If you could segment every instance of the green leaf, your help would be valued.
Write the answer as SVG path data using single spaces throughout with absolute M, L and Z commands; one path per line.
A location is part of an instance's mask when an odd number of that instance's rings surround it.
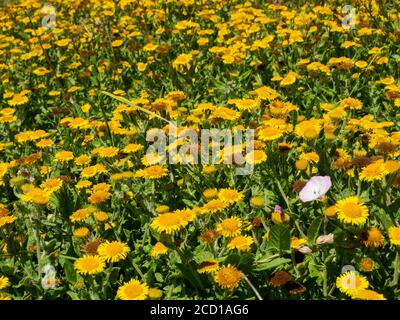
M 261 263 L 257 265 L 256 266 L 254 269 L 256 271 L 262 271 L 274 268 L 283 264 L 289 263 L 292 260 L 285 258 L 278 258 L 266 263 Z
M 288 228 L 283 225 L 276 225 L 271 228 L 269 235 L 269 243 L 271 247 L 276 248 L 281 254 L 281 252 L 286 250 L 290 250 L 290 232 Z
M 249 272 L 253 270 L 254 256 L 254 254 L 252 253 L 248 253 L 246 254 L 242 254 L 240 257 L 239 263 L 238 264 L 238 268 L 244 271 L 245 272 Z
M 321 217 L 317 218 L 313 221 L 308 229 L 307 234 L 308 242 L 311 244 L 315 244 L 315 241 L 318 235 L 320 227 L 321 227 L 323 219 L 324 218 Z
M 64 262 L 64 269 L 67 280 L 71 283 L 75 283 L 77 279 L 77 276 L 74 268 L 72 263 L 70 261 L 66 260 Z
M 163 278 L 162 274 L 158 273 L 155 273 L 154 275 L 157 281 L 162 283 L 163 282 Z
M 71 298 L 73 300 L 80 300 L 80 299 L 77 293 L 76 293 L 72 291 L 68 291 L 67 293 Z
M 385 228 L 386 229 L 387 229 L 392 226 L 393 226 L 393 223 L 389 215 L 389 214 L 386 213 L 386 211 L 390 211 L 388 209 L 386 210 L 377 210 L 375 213 L 376 216 L 381 222 Z M 394 204 L 393 202 L 392 206 Z

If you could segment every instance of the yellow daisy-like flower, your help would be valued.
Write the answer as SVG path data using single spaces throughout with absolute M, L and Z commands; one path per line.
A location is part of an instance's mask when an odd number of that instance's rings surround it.
M 137 144 L 129 144 L 121 151 L 124 153 L 130 154 L 133 153 L 137 152 L 143 149 L 144 147 L 143 145 Z
M 224 289 L 233 290 L 238 287 L 243 277 L 242 273 L 237 269 L 229 264 L 228 266 L 225 266 L 221 268 L 215 273 L 214 278 L 215 282 L 222 288 Z
M 0 294 L 0 301 L 12 300 L 11 299 L 11 297 L 7 296 L 9 295 Z
M 214 259 L 210 258 L 212 259 L 205 259 L 200 265 L 198 269 L 198 272 L 201 273 L 211 273 L 218 270 L 220 268 L 218 260 Z
M 400 244 L 400 227 L 389 227 L 388 230 L 390 240 L 390 244 L 399 246 Z
M 380 180 L 386 175 L 389 173 L 386 168 L 383 161 L 377 161 L 363 168 L 359 176 L 361 180 L 369 181 Z
M 336 286 L 341 292 L 346 294 L 348 295 L 352 295 L 356 290 L 365 289 L 367 288 L 369 284 L 367 279 L 363 276 L 359 275 L 354 271 L 349 271 L 339 276 L 336 280 Z
M 226 209 L 228 205 L 228 204 L 219 199 L 214 199 L 212 200 L 211 200 L 205 204 L 200 208 L 200 212 L 203 214 L 210 213 L 215 213 L 220 212 Z
M 357 110 L 362 109 L 363 105 L 363 104 L 360 100 L 353 98 L 346 98 L 342 100 L 341 99 L 339 106 L 339 107 L 351 109 L 349 110 Z
M 265 152 L 261 150 L 255 150 L 246 154 L 245 158 L 247 163 L 254 164 L 260 164 L 266 161 L 267 160 L 267 156 Z
M 362 241 L 364 245 L 368 247 L 371 246 L 378 247 L 382 245 L 384 241 L 384 237 L 378 227 L 371 227 L 362 234 L 363 238 Z
M 77 229 L 76 229 L 73 231 L 73 235 L 78 238 L 83 238 L 89 235 L 90 231 L 87 227 L 82 227 Z
M 367 208 L 361 201 L 358 197 L 348 197 L 337 202 L 336 206 L 338 217 L 340 220 L 346 223 L 350 223 L 356 225 L 360 225 L 365 223 L 369 214 Z
M 209 188 L 211 189 L 207 189 L 203 192 L 203 196 L 207 199 L 211 199 L 217 197 L 218 193 L 218 190 L 215 188 Z
M 373 270 L 374 266 L 374 261 L 372 259 L 368 258 L 363 258 L 360 262 L 360 270 L 366 272 L 371 272 Z
M 169 212 L 170 209 L 169 206 L 165 205 L 160 205 L 156 208 L 156 212 L 160 214 L 163 213 Z
M 242 193 L 236 190 L 232 189 L 220 189 L 218 193 L 218 198 L 222 201 L 229 204 L 235 203 L 241 201 L 243 198 L 244 197 Z
M 0 279 L 0 290 L 8 287 L 9 285 L 9 279 L 6 277 L 5 276 L 1 276 Z
M 272 221 L 277 224 L 282 224 L 280 223 L 288 222 L 290 220 L 290 216 L 288 214 L 284 213 L 277 212 L 273 212 L 271 216 Z
M 283 136 L 283 131 L 279 129 L 272 127 L 266 127 L 264 128 L 259 130 L 257 134 L 258 138 L 262 140 L 263 141 L 272 141 L 278 139 Z
M 293 249 L 298 249 L 304 245 L 307 244 L 307 240 L 302 238 L 300 238 L 300 239 L 294 236 L 291 239 L 290 247 Z
M 83 257 L 79 258 L 75 261 L 74 266 L 76 270 L 79 274 L 87 275 L 91 275 L 99 273 L 103 271 L 105 267 L 105 262 L 103 258 L 99 256 L 86 255 Z
M 155 166 L 150 166 L 144 169 L 138 170 L 135 175 L 137 177 L 139 177 L 147 179 L 158 179 L 163 177 L 167 175 L 168 170 L 159 165 L 153 165 Z
M 49 193 L 39 188 L 38 188 L 32 187 L 34 188 L 29 189 L 29 191 L 21 196 L 21 200 L 25 202 L 31 202 L 35 204 L 42 205 L 46 205 L 49 201 Z
M 260 196 L 255 196 L 250 199 L 250 205 L 254 207 L 263 207 L 264 205 L 264 198 Z
M 57 178 L 53 178 L 45 181 L 45 182 L 40 185 L 42 189 L 46 192 L 52 193 L 57 191 L 61 188 L 63 183 L 61 179 Z
M 236 249 L 240 252 L 246 252 L 250 250 L 250 247 L 254 242 L 253 238 L 249 236 L 242 236 L 240 235 L 235 237 L 230 240 L 227 246 L 227 248 L 231 250 Z
M 82 155 L 80 156 L 76 158 L 75 158 L 74 162 L 75 164 L 80 166 L 85 165 L 90 163 L 91 159 L 89 156 L 85 155 Z
M 28 102 L 29 100 L 27 96 L 19 94 L 15 94 L 12 99 L 7 101 L 8 105 L 13 106 L 22 105 Z
M 84 209 L 80 209 L 72 213 L 70 217 L 69 217 L 71 222 L 77 222 L 82 221 L 89 217 L 93 210 L 92 208 L 82 208 Z
M 54 145 L 54 142 L 52 140 L 48 139 L 44 139 L 42 140 L 41 140 L 35 144 L 37 147 L 42 149 L 44 148 L 48 148 Z
M 168 234 L 172 234 L 178 231 L 185 226 L 186 226 L 187 222 L 183 221 L 181 216 L 179 214 L 175 213 L 171 213 L 167 212 L 169 213 L 160 214 L 159 216 L 155 217 L 153 221 L 150 226 L 155 230 L 158 232 L 164 232 Z
M 79 189 L 84 189 L 89 188 L 92 184 L 92 182 L 88 180 L 81 180 L 83 181 L 79 181 L 75 186 L 76 189 L 81 190 Z
M 352 293 L 351 296 L 353 299 L 366 300 L 386 300 L 386 298 L 381 294 L 372 290 L 366 289 L 359 289 Z
M 104 222 L 108 220 L 109 217 L 107 213 L 103 211 L 98 211 L 93 214 L 93 215 L 96 220 L 100 222 Z
M 55 158 L 57 162 L 61 162 L 61 163 L 69 161 L 73 159 L 74 157 L 73 153 L 69 151 L 60 151 L 55 154 Z
M 146 283 L 142 283 L 139 281 L 135 279 L 131 279 L 131 280 L 125 283 L 121 286 L 118 289 L 117 294 L 117 298 L 121 299 L 122 300 L 144 300 L 148 297 L 149 289 Z
M 243 224 L 241 219 L 237 217 L 232 217 L 224 219 L 217 225 L 217 232 L 219 232 L 222 236 L 227 237 L 234 237 L 239 235 L 241 231 L 242 224 Z
M 168 251 L 168 249 L 165 245 L 160 242 L 157 242 L 153 247 L 150 254 L 153 257 L 157 257 L 161 255 L 165 255 Z
M 115 157 L 118 153 L 119 149 L 115 147 L 99 147 L 92 150 L 92 153 L 102 158 L 110 158 Z
M 130 252 L 130 250 L 129 246 L 125 243 L 117 241 L 113 241 L 111 242 L 107 241 L 103 243 L 98 247 L 98 254 L 108 262 L 117 262 L 126 258 L 128 253 Z
M 151 299 L 160 299 L 162 295 L 162 291 L 160 289 L 154 288 L 149 288 L 148 291 L 148 297 Z

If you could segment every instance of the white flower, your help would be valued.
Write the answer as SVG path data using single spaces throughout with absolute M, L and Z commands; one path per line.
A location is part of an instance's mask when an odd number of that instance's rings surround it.
M 313 176 L 307 183 L 300 192 L 299 197 L 302 202 L 308 202 L 316 200 L 322 198 L 332 186 L 331 180 L 329 176 Z

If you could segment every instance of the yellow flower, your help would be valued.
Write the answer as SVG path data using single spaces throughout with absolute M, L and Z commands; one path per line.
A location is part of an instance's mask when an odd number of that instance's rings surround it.
M 108 158 L 115 157 L 118 153 L 119 149 L 115 147 L 99 147 L 92 150 L 92 153 L 102 158 Z
M 183 220 L 181 216 L 179 214 L 175 213 L 164 213 L 154 218 L 152 223 L 150 224 L 151 228 L 152 228 L 158 232 L 164 232 L 168 234 L 172 234 L 178 231 L 185 226 L 186 226 L 187 222 Z
M 228 204 L 219 199 L 213 199 L 204 204 L 200 209 L 201 214 L 211 213 L 215 213 L 220 212 L 224 210 L 228 207 Z
M 152 180 L 161 178 L 167 175 L 168 170 L 159 165 L 153 165 L 155 166 L 150 166 L 144 169 L 138 170 L 135 175 L 137 177 L 139 177 Z
M 366 231 L 365 231 L 363 236 L 362 237 L 362 241 L 364 245 L 368 247 L 371 246 L 378 247 L 382 245 L 384 241 L 384 238 L 380 230 L 376 227 L 371 227 Z
M 84 209 L 80 209 L 72 213 L 70 217 L 69 217 L 71 222 L 79 222 L 84 220 L 89 217 L 92 212 L 95 209 L 91 208 L 82 208 Z
M 207 199 L 211 199 L 217 197 L 218 193 L 218 190 L 215 188 L 209 188 L 211 189 L 207 189 L 203 192 L 203 196 Z
M 211 273 L 218 270 L 220 267 L 218 261 L 219 260 L 214 259 L 210 258 L 212 259 L 205 259 L 200 265 L 198 269 L 198 272 L 201 273 Z
M 290 247 L 293 249 L 298 249 L 304 245 L 307 244 L 307 240 L 302 238 L 299 239 L 299 238 L 293 236 L 291 239 Z
M 86 274 L 91 275 L 99 273 L 103 271 L 105 267 L 105 264 L 104 259 L 99 256 L 85 255 L 84 257 L 80 258 L 79 258 L 75 261 L 74 266 L 77 272 L 84 275 Z
M 340 220 L 346 223 L 350 223 L 356 225 L 360 225 L 365 223 L 368 217 L 368 209 L 361 201 L 358 197 L 348 197 L 337 202 L 336 207 L 337 212 L 339 220 Z
M 104 222 L 108 220 L 109 217 L 107 213 L 103 211 L 96 211 L 93 215 L 96 220 L 100 222 Z
M 353 299 L 368 300 L 386 300 L 384 296 L 372 290 L 366 289 L 359 289 L 352 293 L 351 296 Z
M 139 281 L 135 279 L 131 279 L 130 281 L 126 282 L 121 286 L 118 288 L 117 293 L 117 298 L 121 299 L 122 300 L 144 300 L 146 299 L 148 295 L 149 289 L 146 283 L 142 283 Z
M 156 288 L 149 288 L 148 291 L 148 297 L 152 299 L 160 299 L 162 295 L 162 291 Z
M 362 109 L 363 105 L 363 104 L 360 100 L 353 98 L 346 98 L 342 100 L 341 100 L 339 104 L 339 107 L 347 109 L 345 108 L 347 108 L 351 110 L 357 110 Z
M 98 254 L 108 262 L 117 262 L 125 259 L 130 250 L 129 246 L 125 243 L 117 241 L 113 241 L 111 242 L 107 241 L 103 243 L 98 247 Z
M 286 222 L 288 222 L 290 219 L 289 215 L 285 214 L 287 213 L 273 212 L 271 218 L 274 223 L 279 224 Z
M 168 252 L 168 248 L 163 244 L 161 242 L 157 242 L 153 247 L 150 254 L 153 257 L 158 257 L 160 255 L 164 255 Z
M 267 156 L 265 152 L 261 150 L 254 150 L 246 154 L 245 158 L 247 163 L 254 164 L 259 164 L 264 162 L 267 160 Z
M 250 201 L 251 206 L 256 207 L 263 207 L 264 205 L 264 198 L 260 196 L 255 196 L 251 198 Z
M 241 219 L 237 217 L 232 217 L 221 220 L 221 221 L 217 226 L 217 232 L 219 232 L 222 236 L 227 237 L 232 237 L 237 236 L 240 234 L 242 225 L 243 224 Z
M 54 192 L 59 190 L 62 186 L 63 183 L 61 179 L 57 178 L 53 178 L 47 180 L 39 186 L 46 192 L 50 193 L 50 194 Z
M 339 276 L 336 280 L 336 287 L 342 292 L 348 295 L 352 295 L 353 294 L 358 290 L 367 288 L 369 284 L 367 279 L 363 276 L 358 275 L 355 271 L 349 271 Z
M 378 180 L 382 180 L 383 177 L 388 174 L 388 172 L 384 164 L 383 160 L 381 161 L 377 161 L 364 167 L 361 172 L 359 176 L 361 180 L 370 181 Z
M 360 263 L 360 270 L 366 272 L 370 272 L 372 271 L 374 267 L 374 263 L 372 259 L 368 258 L 363 258 Z
M 42 148 L 41 149 L 50 147 L 54 145 L 54 142 L 52 140 L 48 139 L 44 139 L 42 140 L 41 140 L 35 144 L 38 148 Z
M 4 276 L 0 276 L 0 290 L 8 287 L 9 285 L 9 280 L 8 278 Z
M 236 190 L 232 189 L 220 189 L 218 193 L 218 198 L 222 201 L 226 203 L 231 204 L 241 201 L 243 198 L 244 197 L 242 193 Z
M 123 44 L 123 40 L 115 40 L 111 43 L 112 47 L 119 47 Z
M 222 288 L 224 289 L 233 290 L 238 287 L 243 277 L 242 273 L 234 267 L 229 264 L 228 266 L 225 266 L 216 271 L 214 278 L 215 282 Z
M 295 83 L 298 76 L 295 72 L 290 72 L 280 81 L 280 85 L 284 87 L 287 86 L 291 85 L 291 84 Z
M 86 227 L 82 227 L 77 229 L 76 228 L 73 232 L 74 237 L 83 238 L 89 235 L 90 232 L 88 228 Z
M 227 246 L 227 248 L 231 250 L 236 249 L 240 252 L 246 252 L 250 250 L 250 246 L 254 243 L 254 240 L 249 236 L 236 236 L 230 240 Z
M 68 151 L 60 151 L 55 154 L 55 158 L 57 162 L 66 162 L 72 160 L 74 157 L 72 152 Z
M 390 240 L 390 244 L 399 246 L 400 244 L 400 227 L 389 227 L 388 230 Z
M 39 188 L 32 188 L 26 193 L 21 196 L 21 200 L 25 202 L 31 202 L 35 204 L 42 205 L 46 205 L 49 201 L 49 193 Z
M 28 97 L 27 97 L 24 95 L 19 94 L 15 94 L 12 99 L 7 101 L 8 105 L 13 106 L 23 105 L 29 101 Z

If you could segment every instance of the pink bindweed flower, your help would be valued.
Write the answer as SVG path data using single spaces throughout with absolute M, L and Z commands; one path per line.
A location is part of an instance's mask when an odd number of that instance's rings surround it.
M 322 198 L 332 186 L 331 180 L 329 176 L 313 176 L 307 183 L 300 192 L 299 197 L 302 202 L 308 202 L 316 200 Z

